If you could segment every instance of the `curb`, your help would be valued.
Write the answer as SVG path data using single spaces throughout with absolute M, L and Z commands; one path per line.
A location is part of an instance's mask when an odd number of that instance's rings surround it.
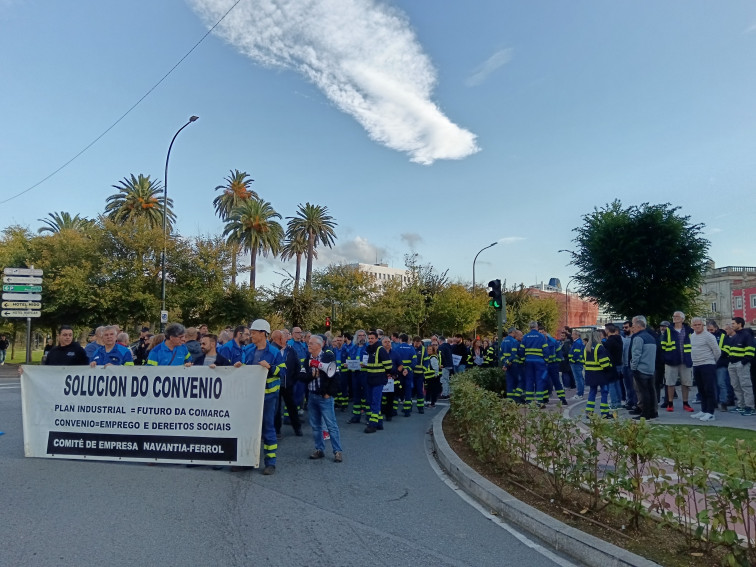
M 656 563 L 565 524 L 518 500 L 480 475 L 460 459 L 453 451 L 444 437 L 442 422 L 449 408 L 444 408 L 432 421 L 432 441 L 438 462 L 451 478 L 469 495 L 488 507 L 493 513 L 535 536 L 553 548 L 590 567 L 660 567 Z

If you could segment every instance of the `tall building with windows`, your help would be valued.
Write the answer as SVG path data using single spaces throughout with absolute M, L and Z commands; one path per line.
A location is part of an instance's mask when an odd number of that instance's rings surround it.
M 383 263 L 372 264 L 356 263 L 352 265 L 372 276 L 379 288 L 383 288 L 388 281 L 400 281 L 403 286 L 410 283 L 410 278 L 409 271 L 405 269 L 389 267 L 387 264 Z
M 750 310 L 751 294 L 748 289 L 756 289 L 756 267 L 748 266 L 729 266 L 717 268 L 712 260 L 705 274 L 698 299 L 703 309 L 702 316 L 715 320 L 721 326 L 729 323 L 733 316 L 741 316 L 745 319 L 748 326 L 756 326 L 756 313 L 749 318 L 744 315 L 746 308 Z

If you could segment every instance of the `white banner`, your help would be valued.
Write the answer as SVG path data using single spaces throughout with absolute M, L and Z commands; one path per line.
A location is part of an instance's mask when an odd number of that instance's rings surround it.
M 25 366 L 21 379 L 24 444 L 25 456 L 55 458 L 259 466 L 263 405 L 267 370 L 260 366 L 227 367 L 139 366 L 115 366 L 91 368 L 87 366 L 30 366 Z

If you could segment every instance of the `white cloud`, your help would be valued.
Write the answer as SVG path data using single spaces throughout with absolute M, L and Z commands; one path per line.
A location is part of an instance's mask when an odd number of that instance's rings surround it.
M 514 243 L 525 240 L 527 239 L 525 237 L 515 236 L 511 236 L 509 237 L 505 237 L 498 239 L 497 243 L 504 244 L 509 244 Z
M 706 236 L 710 236 L 725 231 L 723 230 L 725 229 L 712 227 L 707 230 L 704 234 Z
M 756 23 L 754 23 L 745 29 L 744 33 L 747 34 L 753 33 L 756 32 Z
M 264 65 L 296 70 L 322 90 L 338 109 L 354 117 L 366 130 L 370 138 L 392 149 L 407 153 L 413 162 L 429 164 L 438 159 L 461 159 L 479 151 L 475 135 L 451 122 L 430 98 L 436 82 L 436 72 L 429 58 L 423 51 L 404 14 L 397 9 L 373 0 L 323 0 L 319 1 L 285 0 L 252 0 L 238 4 L 216 29 L 217 33 L 242 53 Z M 207 24 L 213 24 L 231 7 L 233 0 L 189 0 Z
M 366 238 L 356 236 L 354 239 L 347 241 L 340 240 L 338 244 L 331 249 L 323 247 L 318 247 L 318 265 L 325 266 L 330 264 L 351 263 L 359 262 L 372 264 L 387 259 L 388 255 L 387 249 L 370 243 Z
M 470 76 L 466 79 L 465 84 L 470 87 L 480 85 L 495 71 L 512 60 L 514 50 L 511 48 L 506 48 L 498 51 L 492 55 L 484 62 L 476 67 Z

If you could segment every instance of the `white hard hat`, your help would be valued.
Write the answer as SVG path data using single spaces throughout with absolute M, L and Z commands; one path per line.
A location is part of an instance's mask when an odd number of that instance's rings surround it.
M 266 320 L 262 319 L 254 320 L 250 326 L 250 330 L 263 331 L 270 335 L 271 331 L 270 324 Z

